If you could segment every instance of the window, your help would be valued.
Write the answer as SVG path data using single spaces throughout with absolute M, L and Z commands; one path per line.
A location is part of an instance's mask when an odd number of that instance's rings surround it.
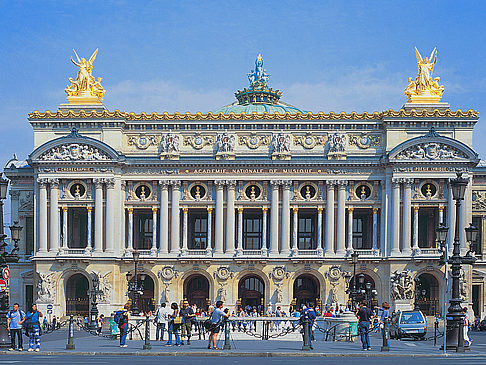
M 208 241 L 208 219 L 206 214 L 202 213 L 190 213 L 190 224 L 192 237 L 189 243 L 189 249 L 206 249 Z
M 477 241 L 474 246 L 474 242 L 473 244 L 474 250 L 477 254 L 482 254 L 482 217 L 480 216 L 473 216 L 472 219 L 472 223 L 478 230 L 478 234 Z
M 353 218 L 353 249 L 372 249 L 372 243 L 370 237 L 371 230 L 370 223 L 371 225 L 370 213 L 355 211 Z
M 135 232 L 135 238 L 134 247 L 138 249 L 150 249 L 152 245 L 153 235 L 153 219 L 152 212 L 148 212 L 140 211 L 141 212 L 134 213 L 135 223 L 134 227 L 136 231 Z
M 86 208 L 69 208 L 68 213 L 68 248 L 87 248 L 87 238 L 88 234 L 87 217 L 88 213 Z M 93 218 L 92 223 L 93 225 L 94 220 Z
M 438 227 L 438 215 L 437 208 L 419 208 L 419 226 L 418 243 L 420 248 L 436 248 L 435 235 L 436 227 Z
M 311 213 L 300 213 L 298 219 L 298 249 L 316 249 L 316 218 L 315 214 Z
M 253 250 L 262 249 L 262 214 L 246 212 L 244 213 L 243 232 L 243 249 Z
M 34 302 L 33 285 L 26 285 L 25 288 L 25 310 L 26 308 L 25 313 L 26 311 L 31 309 L 32 305 Z
M 33 217 L 26 217 L 25 220 L 25 253 L 28 255 L 32 255 L 34 250 L 34 221 Z

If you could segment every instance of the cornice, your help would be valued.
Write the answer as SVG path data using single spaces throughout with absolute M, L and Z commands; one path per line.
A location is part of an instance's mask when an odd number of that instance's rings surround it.
M 355 112 L 347 113 L 343 112 L 339 113 L 330 112 L 326 113 L 321 112 L 315 113 L 310 112 L 306 113 L 287 113 L 281 114 L 277 112 L 270 114 L 265 112 L 261 114 L 254 113 L 250 114 L 243 113 L 239 114 L 232 113 L 226 114 L 221 113 L 217 114 L 209 113 L 205 114 L 198 112 L 194 114 L 187 112 L 182 114 L 177 112 L 170 114 L 166 112 L 159 114 L 155 112 L 148 114 L 144 112 L 137 114 L 133 112 L 122 112 L 118 110 L 111 112 L 106 110 L 100 111 L 75 111 L 71 110 L 64 112 L 59 110 L 55 112 L 47 111 L 43 112 L 35 111 L 28 114 L 30 120 L 69 119 L 121 119 L 129 121 L 200 121 L 234 120 L 238 121 L 249 120 L 349 120 L 379 120 L 385 118 L 407 118 L 411 117 L 418 118 L 478 118 L 479 112 L 473 110 L 463 111 L 459 109 L 455 111 L 447 110 L 441 111 L 437 109 L 417 111 L 413 109 L 409 111 L 402 109 L 395 111 L 390 109 L 386 111 L 369 113 L 365 112 L 359 114 Z

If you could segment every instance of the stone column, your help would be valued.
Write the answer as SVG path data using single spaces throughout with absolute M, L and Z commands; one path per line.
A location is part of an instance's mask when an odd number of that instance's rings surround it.
M 183 213 L 183 224 L 182 243 L 182 247 L 180 251 L 181 256 L 186 254 L 188 250 L 188 209 L 189 208 L 185 207 L 182 209 Z
M 322 257 L 323 253 L 322 230 L 322 222 L 323 208 L 318 206 L 317 210 L 318 214 L 317 219 L 317 249 L 319 257 Z
M 404 185 L 404 190 L 403 213 L 402 235 L 403 247 L 403 253 L 408 256 L 410 256 L 412 252 L 411 247 L 411 195 L 412 197 L 411 188 L 413 180 L 406 179 Z
M 130 251 L 133 251 L 134 249 L 133 230 L 133 208 L 129 207 L 131 208 L 127 208 L 128 214 L 128 238 L 127 236 L 128 244 L 128 248 L 126 248 Z
M 454 235 L 455 229 L 456 215 L 455 202 L 453 198 L 450 182 L 449 181 L 448 188 L 448 206 L 447 217 L 449 230 L 447 238 L 448 245 L 448 249 L 449 253 L 452 253 L 453 249 Z
M 460 242 L 461 255 L 465 255 L 467 251 L 468 244 L 466 241 L 465 228 L 469 225 L 467 221 L 468 217 L 467 211 L 468 199 L 472 202 L 472 197 L 470 193 L 471 189 L 471 182 L 472 176 L 469 176 L 470 181 L 465 190 L 464 200 L 461 201 L 459 222 Z
M 62 237 L 62 250 L 67 250 L 68 246 L 67 247 L 68 231 L 68 208 L 67 206 L 63 206 L 62 209 L 63 214 Z
M 20 222 L 19 217 L 19 205 L 20 191 L 10 189 L 9 193 L 11 197 L 11 210 L 10 208 L 11 214 L 11 223 L 13 223 L 17 221 Z
M 271 218 L 270 216 L 271 222 L 270 237 L 269 254 L 274 256 L 278 255 L 279 251 L 278 247 L 279 241 L 278 233 L 279 217 L 278 209 L 279 207 L 279 187 L 280 183 L 277 181 L 271 181 Z
M 111 253 L 114 252 L 115 240 L 115 213 L 116 215 L 115 206 L 115 179 L 107 179 L 106 182 L 106 229 L 106 233 L 105 237 L 106 241 L 106 251 Z
M 393 204 L 392 217 L 392 233 L 391 237 L 392 241 L 391 250 L 391 256 L 395 256 L 400 254 L 399 242 L 400 240 L 400 224 L 401 226 L 400 217 L 400 183 L 396 178 L 392 182 L 392 200 Z
M 94 179 L 93 181 L 95 185 L 95 237 L 94 252 L 103 252 L 103 179 Z
M 338 186 L 338 198 L 337 221 L 337 249 L 336 254 L 340 256 L 344 256 L 346 252 L 345 247 L 345 212 L 346 190 L 346 181 L 341 181 Z
M 39 187 L 39 232 L 38 251 L 41 253 L 47 253 L 48 238 L 47 227 L 48 218 L 47 220 L 48 215 L 47 194 L 47 179 L 41 178 L 37 180 Z
M 374 251 L 377 252 L 378 248 L 377 249 L 378 235 L 378 208 L 373 208 L 373 231 L 372 246 Z
M 439 208 L 439 215 L 438 224 L 439 226 L 444 224 L 444 207 L 443 205 L 439 205 L 438 210 Z
M 227 181 L 227 195 L 226 234 L 226 253 L 232 256 L 236 253 L 235 240 L 235 191 L 236 181 Z
M 211 207 L 207 207 L 208 221 L 208 231 L 207 246 L 206 250 L 208 255 L 212 254 L 212 214 L 213 208 Z
M 348 232 L 347 247 L 347 251 L 353 252 L 352 251 L 354 250 L 353 243 L 353 219 L 354 207 L 348 207 Z
M 293 222 L 292 241 L 292 252 L 295 256 L 298 252 L 298 212 L 299 208 L 297 207 L 293 207 Z
M 265 255 L 267 252 L 267 215 L 268 209 L 267 207 L 263 207 L 262 210 L 262 251 Z
M 413 209 L 413 236 L 412 251 L 414 255 L 420 251 L 418 242 L 419 226 L 419 206 L 414 206 Z
M 215 181 L 216 191 L 216 210 L 215 215 L 216 213 L 215 232 L 215 247 L 214 252 L 217 256 L 223 254 L 224 229 L 223 209 L 224 185 L 224 181 Z
M 159 251 L 161 255 L 167 255 L 169 252 L 169 209 L 168 186 L 168 181 L 161 180 L 159 182 L 161 194 L 160 201 L 160 229 L 159 246 Z
M 117 216 L 119 217 L 120 221 L 118 226 L 120 227 L 117 237 L 118 242 L 116 252 L 117 255 L 121 255 L 125 254 L 126 246 L 126 223 L 127 225 L 126 218 L 125 210 L 126 192 L 126 188 L 127 184 L 125 180 L 120 180 L 120 188 L 118 206 L 119 211 Z
M 177 180 L 175 181 L 171 181 L 172 191 L 171 213 L 171 217 L 170 248 L 170 253 L 179 253 L 180 247 L 180 213 L 179 209 L 180 197 L 180 188 L 181 182 Z
M 391 240 L 391 230 L 389 227 L 391 223 L 391 189 L 392 179 L 390 175 L 392 172 L 387 170 L 387 175 L 382 183 L 381 189 L 382 193 L 381 209 L 380 214 L 381 219 L 380 220 L 380 249 L 382 257 L 388 257 L 389 253 L 389 248 Z
M 85 249 L 85 253 L 91 253 L 92 251 L 92 206 L 87 206 L 87 245 Z
M 243 213 L 244 209 L 241 207 L 239 207 L 238 210 L 238 247 L 237 249 L 238 253 L 241 253 L 243 249 Z M 266 237 L 264 237 L 263 239 L 265 243 L 266 241 Z
M 50 191 L 50 206 L 49 239 L 49 252 L 53 252 L 57 254 L 59 251 L 59 208 L 58 204 L 59 192 L 59 183 L 58 179 L 49 179 Z
M 335 224 L 334 219 L 334 215 L 335 185 L 333 181 L 326 181 L 327 189 L 326 196 L 327 200 L 326 207 L 326 233 L 325 250 L 324 255 L 334 255 L 335 251 L 334 250 L 334 230 Z
M 158 208 L 156 207 L 152 207 L 153 222 L 153 226 L 152 231 L 153 229 L 153 235 L 151 251 L 151 255 L 155 255 L 157 252 L 157 214 Z
M 282 256 L 287 257 L 290 255 L 290 195 L 291 181 L 284 181 L 282 186 L 284 187 L 282 191 L 283 195 L 282 200 L 282 225 L 281 229 L 282 239 Z

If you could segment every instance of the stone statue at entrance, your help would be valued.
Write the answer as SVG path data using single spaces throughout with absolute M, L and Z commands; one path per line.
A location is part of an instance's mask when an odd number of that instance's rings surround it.
M 400 272 L 399 271 L 395 271 L 390 278 L 391 292 L 393 299 L 398 300 L 402 300 L 413 299 L 414 291 L 413 285 L 413 281 L 409 270 L 405 270 Z

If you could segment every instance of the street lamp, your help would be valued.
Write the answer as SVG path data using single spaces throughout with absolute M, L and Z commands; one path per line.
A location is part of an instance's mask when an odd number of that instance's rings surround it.
M 477 239 L 479 231 L 477 227 L 476 227 L 471 223 L 470 222 L 469 227 L 465 228 L 466 236 L 466 241 L 469 242 L 469 249 L 466 255 L 471 257 L 471 253 L 475 253 L 476 249 Z
M 351 293 L 352 303 L 351 302 L 352 307 L 351 310 L 356 310 L 356 266 L 358 262 L 358 259 L 359 255 L 357 251 L 353 251 L 351 255 L 352 262 L 353 266 L 353 285 Z
M 460 215 L 461 200 L 464 200 L 465 191 L 470 179 L 462 177 L 462 172 L 458 172 L 456 178 L 450 180 L 451 187 L 453 198 L 456 202 L 456 217 L 455 230 L 453 246 L 453 254 L 449 261 L 451 262 L 452 290 L 452 296 L 450 300 L 450 305 L 448 309 L 447 324 L 447 331 L 448 335 L 446 345 L 446 349 L 454 349 L 458 352 L 465 352 L 463 330 L 464 317 L 461 305 L 462 301 L 460 297 L 459 287 L 461 267 L 462 264 L 473 264 L 476 259 L 469 255 L 462 257 L 460 254 Z M 470 230 L 471 239 L 475 230 Z M 447 249 L 444 254 L 447 256 Z
M 132 276 L 130 272 L 127 273 L 126 276 L 128 283 L 128 288 L 129 296 L 132 300 L 132 312 L 133 316 L 139 316 L 140 312 L 138 307 L 138 303 L 139 291 L 143 291 L 143 284 L 139 286 L 138 273 L 138 264 L 140 256 L 140 252 L 136 249 L 135 249 L 132 254 L 134 261 L 134 280 L 132 283 L 131 278 Z M 142 283 L 145 278 L 145 274 L 142 274 L 141 277 L 143 276 Z
M 444 279 L 443 302 L 443 312 L 442 314 L 444 322 L 444 329 L 446 325 L 446 311 L 447 299 L 448 277 L 448 261 L 447 263 L 448 251 L 447 244 L 446 244 L 449 228 L 442 224 L 440 224 L 436 231 L 436 236 L 438 243 L 439 241 L 440 248 L 442 252 L 441 262 L 443 262 L 445 266 L 444 271 Z M 444 353 L 446 352 L 447 336 L 447 332 L 448 331 L 444 330 L 444 342 L 443 349 Z
M 92 331 L 97 329 L 97 321 L 99 312 L 97 306 L 97 298 L 99 294 L 99 279 L 97 274 L 93 272 L 91 276 L 92 278 L 91 300 L 90 321 L 89 327 Z
M 21 232 L 23 228 L 24 227 L 20 226 L 18 221 L 14 221 L 14 225 L 9 227 L 9 228 L 11 232 L 11 238 L 14 242 L 14 248 L 12 251 L 12 253 L 18 251 L 18 242 L 20 241 L 21 237 Z

